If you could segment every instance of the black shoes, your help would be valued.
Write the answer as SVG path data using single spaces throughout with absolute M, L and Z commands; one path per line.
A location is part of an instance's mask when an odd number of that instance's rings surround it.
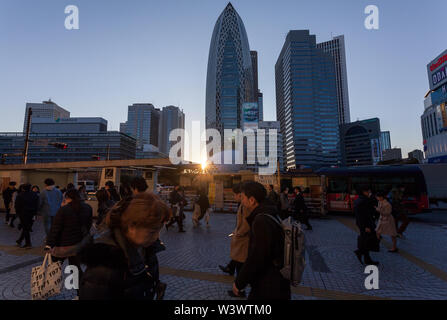
M 22 241 L 17 240 L 16 242 L 18 247 L 22 247 L 21 246 Z
M 234 276 L 234 270 L 233 272 L 227 267 L 225 267 L 221 265 L 219 265 L 219 269 L 220 268 L 222 272 L 229 274 L 230 276 Z

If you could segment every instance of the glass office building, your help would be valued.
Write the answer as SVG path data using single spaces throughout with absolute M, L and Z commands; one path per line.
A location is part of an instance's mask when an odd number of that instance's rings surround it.
M 286 169 L 300 168 L 302 166 L 309 166 L 313 168 L 317 168 L 325 166 L 338 165 L 340 161 L 339 142 L 338 108 L 336 84 L 336 77 L 334 60 L 331 54 L 325 52 L 321 49 L 317 48 L 315 35 L 310 35 L 308 30 L 294 30 L 289 32 L 275 67 L 277 117 L 281 125 L 281 132 L 283 136 L 284 160 Z
M 119 132 L 110 131 L 108 132 L 84 133 L 34 133 L 29 136 L 32 141 L 29 148 L 28 163 L 41 163 L 62 162 L 85 161 L 92 161 L 94 156 L 99 156 L 100 160 L 118 160 L 135 159 L 136 149 L 136 139 Z M 24 149 L 25 134 L 21 133 L 0 133 L 0 154 L 13 154 L 22 153 Z M 22 157 L 14 156 L 8 157 L 4 160 L 6 164 L 16 164 L 22 162 Z M 48 144 L 56 142 L 65 143 L 69 146 L 66 150 L 61 150 Z
M 216 128 L 223 135 L 223 129 L 231 129 L 242 128 L 241 117 L 242 105 L 247 102 L 257 102 L 252 64 L 252 58 L 250 52 L 248 39 L 244 25 L 240 17 L 230 2 L 216 21 L 211 40 L 209 55 L 207 74 L 206 99 L 206 128 Z

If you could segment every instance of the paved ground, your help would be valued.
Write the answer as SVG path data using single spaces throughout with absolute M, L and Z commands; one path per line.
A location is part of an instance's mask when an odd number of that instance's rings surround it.
M 380 289 L 371 291 L 365 289 L 364 284 L 365 278 L 364 269 L 359 263 L 353 253 L 357 235 L 351 216 L 340 216 L 311 220 L 315 230 L 306 233 L 306 250 L 307 264 L 302 285 L 293 289 L 293 299 L 447 299 L 447 251 L 444 247 L 447 239 L 447 212 L 440 211 L 429 215 L 421 215 L 414 217 L 408 229 L 406 239 L 399 241 L 398 245 L 402 249 L 400 254 L 388 254 L 389 241 L 383 241 L 381 253 L 372 254 L 373 258 L 380 261 Z M 227 214 L 213 214 L 210 227 L 204 225 L 193 229 L 189 213 L 187 213 L 186 233 L 181 234 L 176 232 L 176 227 L 161 232 L 161 237 L 168 249 L 159 255 L 162 281 L 166 282 L 168 286 L 165 299 L 174 300 L 230 299 L 226 293 L 231 288 L 232 278 L 221 274 L 218 265 L 228 263 L 229 249 L 229 234 L 235 226 L 235 216 Z M 41 222 L 37 220 L 32 237 L 34 247 L 31 251 L 15 247 L 15 241 L 18 237 L 18 230 L 10 228 L 4 224 L 0 224 L 0 299 L 19 300 L 30 299 L 30 269 L 42 262 L 42 250 L 40 246 L 44 237 Z M 72 291 L 65 291 L 54 299 L 72 299 L 76 294 Z M 5 218 L 3 212 L 0 216 L 0 222 Z

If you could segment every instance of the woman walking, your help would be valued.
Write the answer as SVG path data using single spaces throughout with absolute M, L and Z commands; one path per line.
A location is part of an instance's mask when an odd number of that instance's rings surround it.
M 75 189 L 71 189 L 66 192 L 64 201 L 65 205 L 59 209 L 55 217 L 46 241 L 46 246 L 45 250 L 49 250 L 54 258 L 52 259 L 55 261 L 62 261 L 68 258 L 69 264 L 77 266 L 81 272 L 79 260 L 77 254 L 79 249 L 78 246 L 89 232 L 92 224 L 92 208 L 80 199 L 79 192 Z
M 158 240 L 161 228 L 169 220 L 171 213 L 169 207 L 155 195 L 145 192 L 123 200 L 116 204 L 108 214 L 93 244 L 88 245 L 81 253 L 81 261 L 87 268 L 81 280 L 80 289 L 80 300 L 94 300 L 125 299 L 152 300 L 157 295 L 158 300 L 163 293 L 165 286 L 160 287 L 157 253 L 163 249 Z
M 376 197 L 378 201 L 378 205 L 376 209 L 380 214 L 379 222 L 376 229 L 377 237 L 380 239 L 382 235 L 386 235 L 391 236 L 393 245 L 392 249 L 388 251 L 392 253 L 397 253 L 398 251 L 396 244 L 397 233 L 396 228 L 394 217 L 392 215 L 392 206 L 385 197 L 385 193 L 377 193 Z

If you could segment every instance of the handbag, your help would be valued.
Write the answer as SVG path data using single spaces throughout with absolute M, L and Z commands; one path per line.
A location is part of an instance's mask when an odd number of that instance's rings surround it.
M 31 275 L 31 294 L 32 300 L 45 300 L 61 292 L 62 278 L 62 265 L 60 261 L 56 262 L 53 262 L 50 253 L 47 253 L 42 264 L 42 265 L 32 268 Z

